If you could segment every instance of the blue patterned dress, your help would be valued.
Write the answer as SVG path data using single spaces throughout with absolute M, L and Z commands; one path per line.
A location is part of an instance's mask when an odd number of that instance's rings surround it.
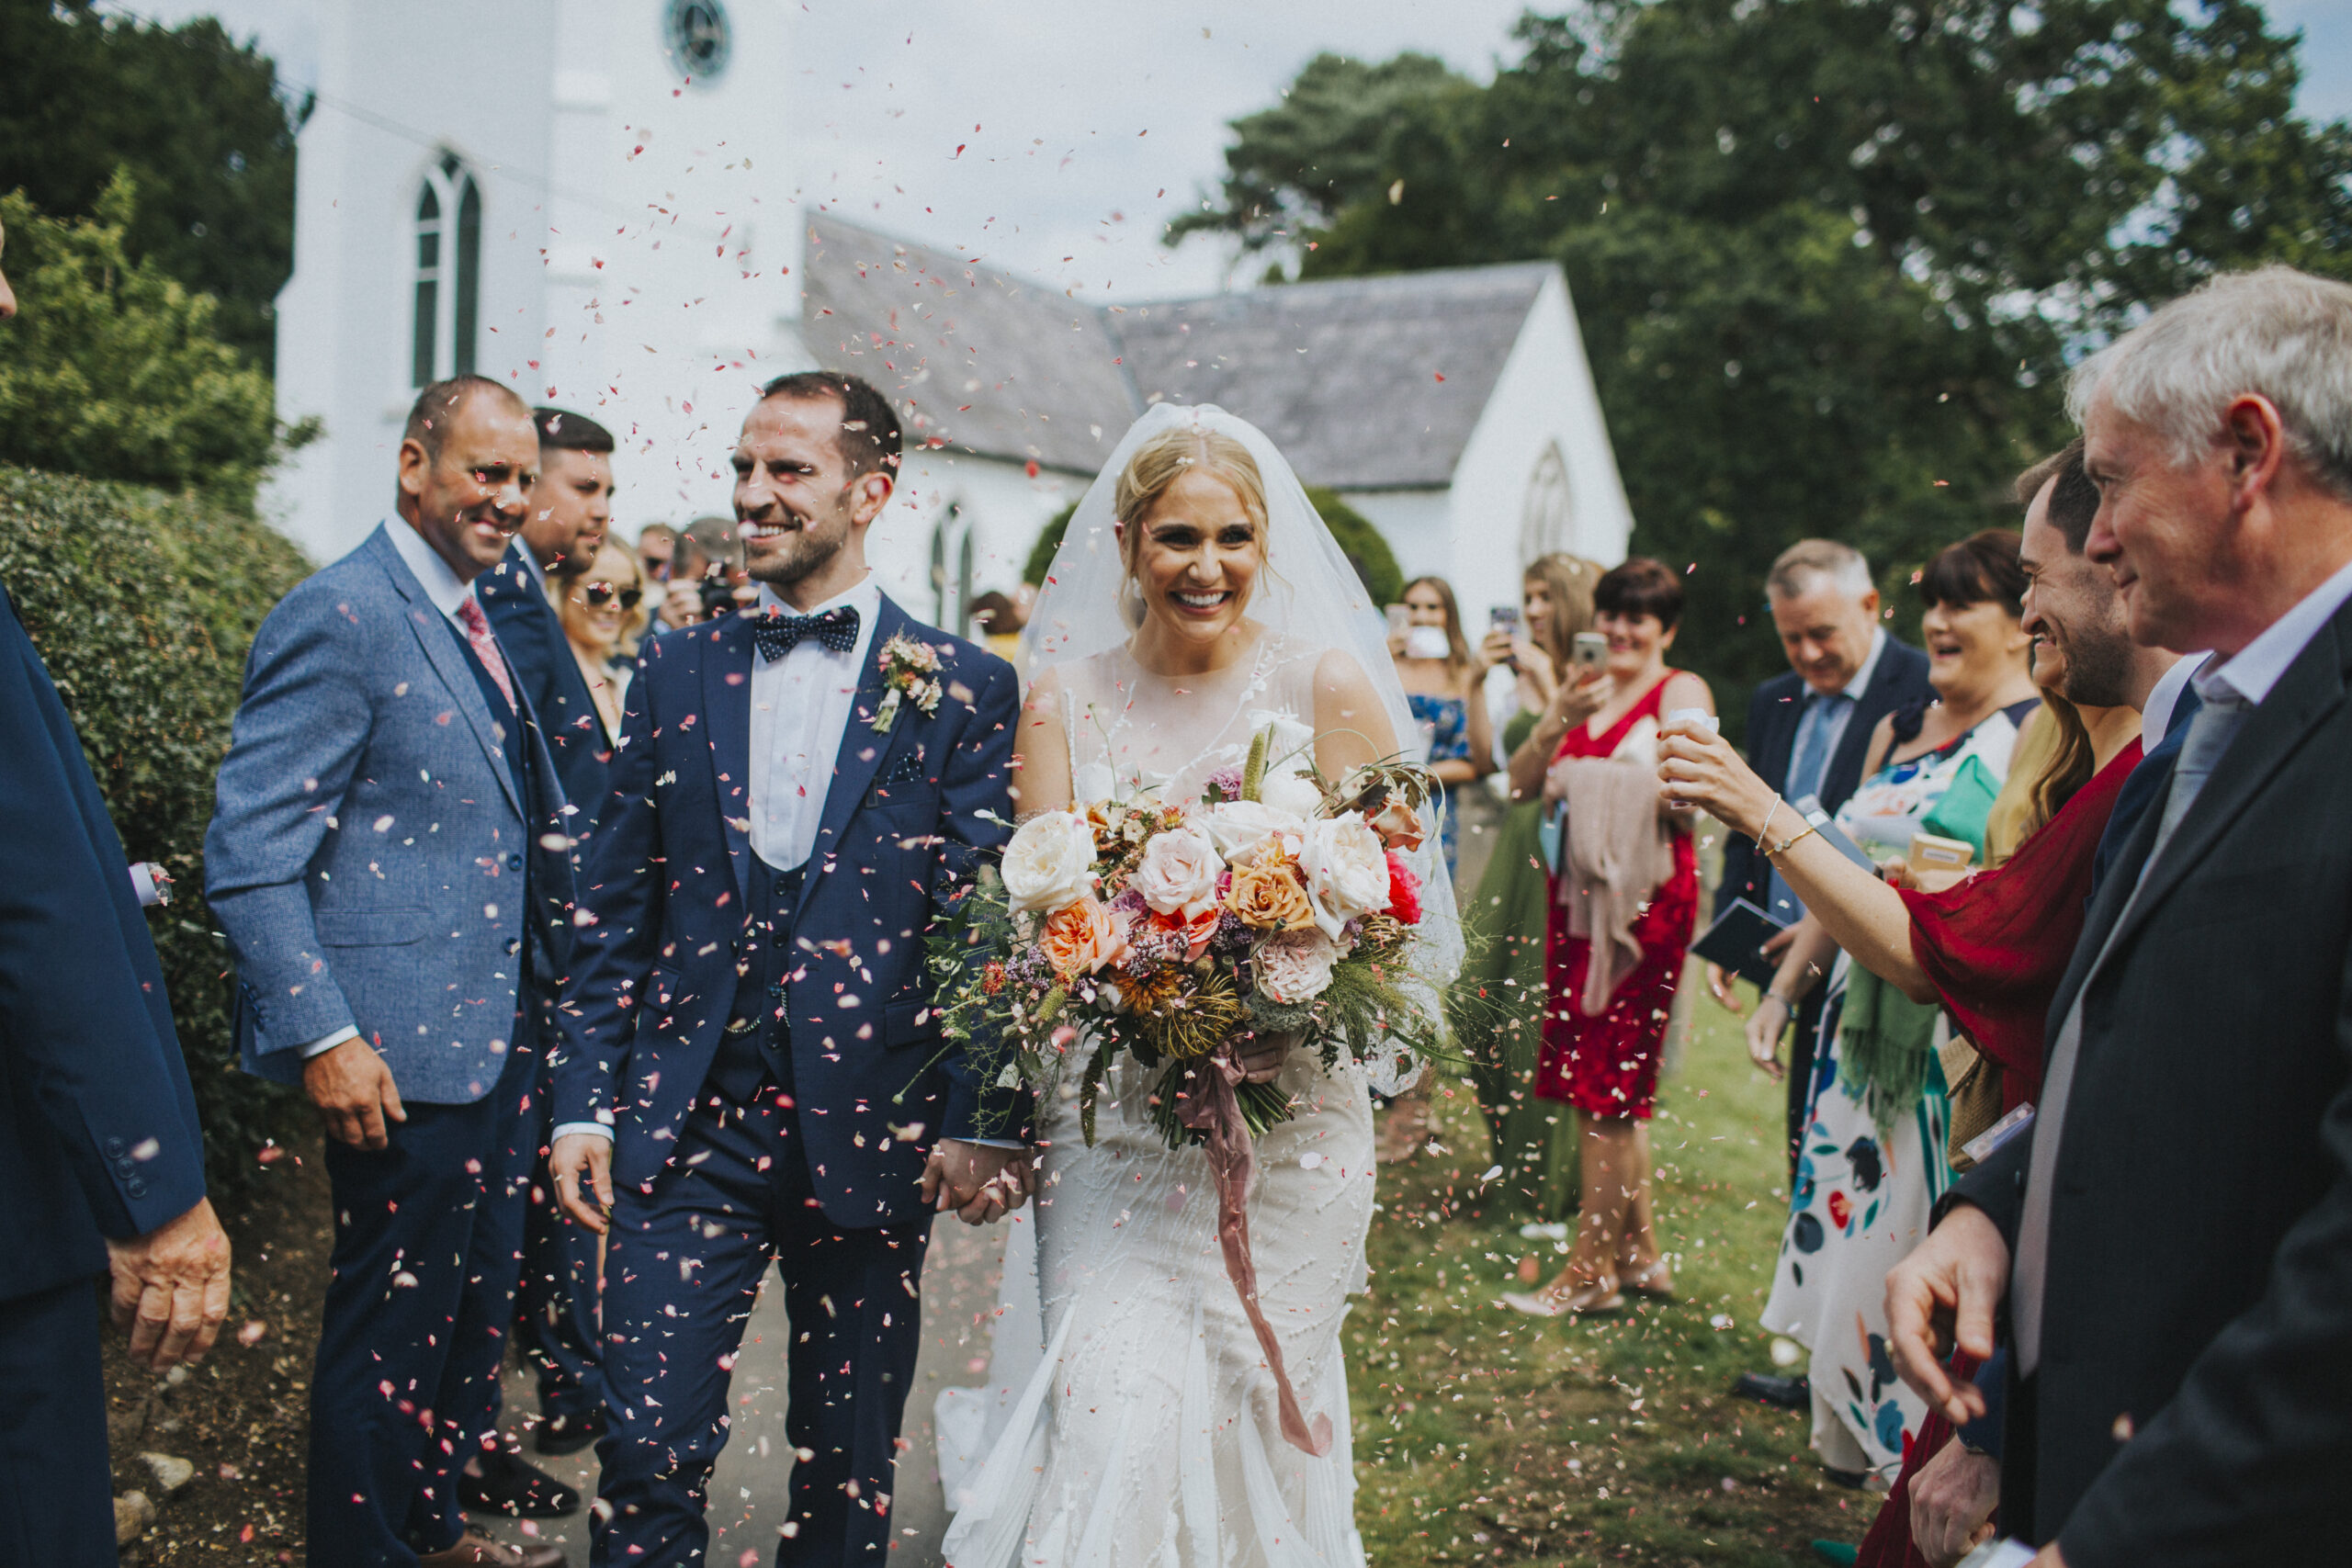
M 1408 694 L 1410 711 L 1416 721 L 1432 730 L 1428 762 L 1471 759 L 1467 704 L 1462 697 Z M 1457 869 L 1457 828 L 1445 790 L 1442 785 L 1435 803 L 1441 814 L 1442 852 L 1450 878 Z

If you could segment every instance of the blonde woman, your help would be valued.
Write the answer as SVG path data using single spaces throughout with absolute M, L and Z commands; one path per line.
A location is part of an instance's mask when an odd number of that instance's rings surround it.
M 628 660 L 648 620 L 642 573 L 633 555 L 625 546 L 608 539 L 582 575 L 559 580 L 558 612 L 570 647 L 591 693 L 608 749 L 620 731 L 623 696 L 632 671 Z
M 1025 1306 L 1014 1293 L 1028 1274 L 1008 1248 L 1005 1322 L 1041 1312 L 1029 1375 L 1011 1371 L 1011 1336 L 1000 1329 L 994 1381 L 1012 1394 L 977 1475 L 950 1478 L 946 1561 L 959 1568 L 1072 1568 L 1080 1563 L 1216 1563 L 1229 1568 L 1359 1562 L 1340 1324 L 1350 1294 L 1362 1290 L 1374 1185 L 1371 1090 L 1397 1087 L 1377 1063 L 1324 1067 L 1316 1055 L 1261 1041 L 1241 1058 L 1245 1070 L 1290 1092 L 1298 1113 L 1260 1138 L 1248 1217 L 1261 1303 L 1309 1426 L 1306 1445 L 1281 1424 L 1273 1376 L 1220 1260 L 1217 1186 L 1202 1148 L 1170 1149 L 1152 1122 L 1153 1074 L 1126 1057 L 1110 1069 L 1090 1141 L 1073 1099 L 1042 1096 L 1035 1279 Z M 1395 752 L 1411 720 L 1379 616 L 1283 459 L 1260 432 L 1219 410 L 1160 405 L 1129 433 L 1073 516 L 1030 625 L 1031 686 L 1017 742 L 1020 814 L 1145 791 L 1198 799 L 1213 774 L 1240 768 L 1260 731 L 1279 737 L 1265 798 L 1311 786 L 1293 776 L 1311 761 L 1329 777 Z M 1429 961 L 1451 968 L 1459 946 L 1449 885 L 1430 878 L 1421 930 Z M 1426 877 L 1435 845 L 1415 852 Z

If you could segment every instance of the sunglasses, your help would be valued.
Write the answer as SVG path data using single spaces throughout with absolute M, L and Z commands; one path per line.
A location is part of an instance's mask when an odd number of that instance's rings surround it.
M 582 592 L 585 604 L 592 608 L 603 608 L 616 602 L 624 611 L 632 610 L 641 602 L 642 592 L 638 587 L 616 589 L 614 584 L 605 581 L 592 581 L 583 585 Z

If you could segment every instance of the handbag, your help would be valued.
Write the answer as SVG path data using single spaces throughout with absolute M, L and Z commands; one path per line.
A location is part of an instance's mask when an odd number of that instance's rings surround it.
M 1964 1153 L 1965 1146 L 1995 1124 L 2003 1115 L 2002 1069 L 1998 1062 L 1984 1053 L 1963 1036 L 1955 1034 L 1939 1048 L 1939 1059 L 1948 1089 L 1948 1162 L 1955 1174 L 1968 1170 L 1976 1163 Z

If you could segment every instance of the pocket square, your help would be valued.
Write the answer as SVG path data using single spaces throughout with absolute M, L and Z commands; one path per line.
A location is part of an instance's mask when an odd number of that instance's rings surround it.
M 923 782 L 926 778 L 922 749 L 919 746 L 900 754 L 893 762 L 884 776 L 877 781 L 877 785 L 884 788 L 899 784 Z

